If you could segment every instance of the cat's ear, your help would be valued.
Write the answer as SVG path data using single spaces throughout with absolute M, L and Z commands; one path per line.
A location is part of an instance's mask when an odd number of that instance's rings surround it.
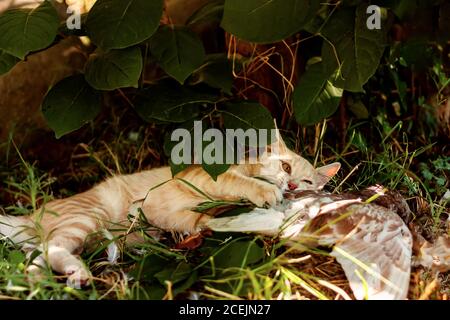
M 322 187 L 328 183 L 331 179 L 334 175 L 335 176 L 341 167 L 341 164 L 338 162 L 336 162 L 331 164 L 317 168 L 316 170 L 319 176 L 320 181 L 318 181 L 318 184 Z
M 280 152 L 285 152 L 287 148 L 287 147 L 276 124 L 276 120 L 274 118 L 275 131 L 274 129 L 275 135 L 275 139 L 277 140 L 273 142 L 271 146 L 276 150 L 272 150 L 274 153 L 277 149 Z

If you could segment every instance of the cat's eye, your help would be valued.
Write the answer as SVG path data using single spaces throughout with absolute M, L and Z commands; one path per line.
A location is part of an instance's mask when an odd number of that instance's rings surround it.
M 291 167 L 288 163 L 284 162 L 283 161 L 282 166 L 283 169 L 286 173 L 291 174 Z
M 313 183 L 311 180 L 305 179 L 303 180 L 302 181 L 302 182 L 308 184 L 308 185 L 312 185 Z

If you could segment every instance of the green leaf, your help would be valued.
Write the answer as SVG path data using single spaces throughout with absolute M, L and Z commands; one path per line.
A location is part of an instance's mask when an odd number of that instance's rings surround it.
M 161 284 L 165 285 L 165 281 L 169 281 L 173 284 L 176 284 L 180 282 L 189 278 L 192 272 L 192 267 L 186 262 L 183 261 L 179 263 L 180 264 L 167 266 L 163 269 L 154 275 L 154 276 Z
M 224 124 L 226 128 L 231 129 L 241 129 L 246 130 L 251 128 L 254 129 L 274 129 L 274 124 L 272 116 L 268 110 L 260 104 L 256 102 L 241 101 L 241 102 L 230 103 L 226 103 L 222 111 L 224 120 Z
M 166 281 L 170 281 L 172 285 L 172 294 L 175 296 L 185 291 L 191 287 L 195 283 L 198 278 L 198 273 L 192 269 L 191 265 L 187 264 L 187 263 L 183 261 L 177 264 L 172 263 L 166 266 L 163 270 L 155 274 L 154 277 L 167 289 L 167 285 Z
M 260 261 L 264 258 L 264 249 L 257 245 L 254 240 L 246 240 L 242 241 L 237 241 L 229 245 L 214 256 L 214 262 L 216 267 L 225 269 L 233 267 L 244 268 L 249 265 L 256 263 Z
M 422 169 L 422 174 L 426 180 L 432 180 L 434 176 L 429 169 L 425 167 L 425 168 Z
M 231 95 L 231 90 L 233 85 L 232 62 L 223 55 L 214 55 L 207 60 L 194 74 L 194 78 L 193 82 L 195 83 L 203 82 L 214 88 L 220 89 L 224 92 Z
M 349 91 L 356 92 L 363 92 L 363 86 L 374 74 L 378 67 L 386 45 L 387 39 L 387 33 L 389 29 L 389 23 L 382 21 L 380 30 L 376 29 L 372 30 L 368 29 L 366 24 L 368 16 L 366 12 L 367 4 L 363 3 L 356 8 L 348 8 L 337 11 L 330 19 L 322 30 L 323 36 L 329 41 L 325 41 L 322 50 L 322 57 L 326 72 L 331 74 L 338 70 L 334 85 Z
M 86 22 L 86 29 L 93 42 L 98 46 L 105 50 L 126 48 L 137 44 L 151 37 L 158 28 L 162 14 L 163 8 L 163 0 L 97 0 L 88 15 Z
M 187 168 L 191 165 L 182 163 L 180 164 L 174 164 L 169 158 L 169 165 L 171 169 L 171 172 L 173 177 L 177 175 L 179 173 L 187 169 Z
M 78 129 L 88 122 L 94 119 L 100 111 L 100 94 L 89 86 L 82 75 L 77 75 L 62 80 L 55 85 L 47 94 L 42 105 L 42 112 L 47 121 L 49 126 L 54 130 L 57 138 Z
M 239 148 L 244 147 L 246 151 L 248 146 L 251 149 L 264 147 L 266 144 L 270 144 L 275 137 L 272 134 L 271 129 L 274 129 L 274 122 L 271 114 L 267 109 L 257 102 L 242 101 L 238 102 L 225 103 L 220 111 L 223 116 L 224 128 L 235 130 L 234 133 L 237 134 L 241 130 L 245 137 L 245 146 L 241 145 L 242 141 L 234 139 L 231 151 L 228 146 L 224 152 L 227 158 L 231 156 L 226 152 L 233 151 L 234 157 L 234 162 L 237 163 L 242 160 L 237 157 L 241 152 L 236 152 L 236 146 Z M 260 129 L 266 130 L 266 138 L 261 134 Z M 227 136 L 227 143 L 230 143 Z
M 446 179 L 445 179 L 441 177 L 436 177 L 436 181 L 437 185 L 441 186 L 445 186 L 446 182 L 447 182 Z
M 325 72 L 322 63 L 317 63 L 310 66 L 305 73 L 304 73 L 294 91 L 293 100 L 294 111 L 297 122 L 303 125 L 311 125 L 317 123 L 333 114 L 337 109 L 344 90 L 333 87 L 330 81 L 330 74 Z
M 299 31 L 314 17 L 320 6 L 320 1 L 312 0 L 226 0 L 225 3 L 223 19 L 221 25 L 226 31 L 248 41 L 262 43 L 268 43 L 280 41 Z
M 59 19 L 57 13 L 52 4 L 48 1 L 44 1 L 41 5 L 33 9 L 15 9 L 9 10 L 0 15 L 0 49 L 18 58 L 23 59 L 28 53 L 46 48 L 53 42 L 57 34 L 57 30 L 59 25 Z
M 177 129 L 184 129 L 188 131 L 192 137 L 194 134 L 194 128 L 195 121 L 199 121 L 201 120 L 197 119 L 194 118 L 182 123 L 178 123 L 168 130 L 165 136 L 164 141 L 163 149 L 166 156 L 171 156 L 171 154 L 173 147 L 179 142 L 175 141 L 171 141 L 171 136 L 173 131 Z M 202 127 L 203 133 L 205 129 L 208 125 L 206 121 L 202 121 Z
M 25 257 L 24 253 L 18 250 L 13 250 L 9 252 L 8 257 L 8 262 L 13 265 L 17 265 L 25 261 L 26 257 Z
M 6 74 L 8 72 L 20 61 L 18 58 L 5 52 L 1 50 L 0 51 L 0 75 Z
M 147 293 L 146 297 L 150 299 L 161 299 L 167 291 L 167 286 L 166 281 L 170 281 L 172 284 L 172 292 L 174 296 L 189 289 L 194 284 L 198 277 L 197 271 L 192 270 L 192 266 L 183 261 L 179 262 L 171 260 L 153 254 L 144 257 L 129 273 L 135 280 L 141 282 L 140 289 L 144 289 Z
M 223 173 L 227 171 L 230 166 L 229 164 L 224 164 L 218 163 L 206 164 L 204 160 L 201 165 L 204 170 L 216 181 L 218 176 Z M 196 143 L 194 136 L 194 121 L 200 121 L 193 118 L 193 120 L 177 125 L 176 129 L 184 129 L 188 130 L 190 134 L 193 138 L 191 142 L 191 152 L 190 159 L 193 159 L 194 153 L 195 152 L 194 143 Z M 169 132 L 165 137 L 164 145 L 163 148 L 166 156 L 170 157 L 173 147 L 179 143 L 178 141 L 171 141 L 171 133 Z M 180 172 L 188 168 L 191 164 L 174 164 L 169 158 L 169 164 L 171 168 L 172 175 L 174 176 Z M 204 133 L 209 127 L 207 121 L 202 121 L 202 138 Z M 201 148 L 202 156 L 206 146 L 212 142 L 206 141 L 202 141 L 202 150 Z
M 187 20 L 186 25 L 191 25 L 199 23 L 208 22 L 215 22 L 219 23 L 222 19 L 224 7 L 224 0 L 211 0 L 192 14 L 192 16 Z
M 184 27 L 174 27 L 164 26 L 159 29 L 150 40 L 150 50 L 151 52 L 165 72 L 181 83 L 183 83 L 191 73 L 199 67 L 200 67 L 205 58 L 205 51 L 201 40 L 195 33 Z
M 398 0 L 394 5 L 392 8 L 393 11 L 402 21 L 410 19 L 417 11 L 418 7 L 418 5 L 417 1 L 405 0 Z
M 274 129 L 274 122 L 271 114 L 267 109 L 257 102 L 241 101 L 242 102 L 225 103 L 222 110 L 220 111 L 223 115 L 224 127 L 227 129 L 232 129 L 236 130 L 241 129 L 246 133 L 250 129 L 256 130 L 263 129 L 267 130 Z M 246 145 L 250 147 L 263 147 L 273 139 L 270 131 L 267 132 L 267 139 L 264 141 L 260 139 L 258 130 L 256 133 L 256 146 L 250 139 L 246 139 Z M 240 161 L 241 159 L 234 158 L 234 161 Z M 239 155 L 236 151 L 235 156 Z
M 211 177 L 214 181 L 217 181 L 217 177 L 222 174 L 226 172 L 230 167 L 230 164 L 210 164 L 202 163 L 202 167 Z
M 165 137 L 164 144 L 163 148 L 166 156 L 171 158 L 172 149 L 180 142 L 171 140 L 171 135 L 173 131 L 169 130 Z M 195 118 L 180 124 L 177 124 L 173 130 L 180 129 L 185 129 L 189 132 L 191 137 L 194 137 L 194 125 L 195 121 L 201 121 Z M 178 164 L 174 164 L 170 158 L 169 163 L 173 177 L 174 176 L 191 166 L 189 164 L 183 164 L 185 163 Z M 208 126 L 207 122 L 204 119 L 202 122 L 202 135 Z M 193 156 L 194 144 L 194 138 L 191 141 L 191 153 L 189 156 L 191 160 Z
M 400 49 L 400 54 L 403 59 L 408 66 L 414 65 L 415 69 L 424 70 L 429 67 L 432 67 L 435 55 L 434 50 L 429 44 L 428 40 L 418 39 L 418 40 L 415 39 L 404 42 Z
M 146 295 L 142 297 L 138 295 L 138 296 L 134 297 L 134 299 L 140 300 L 144 299 L 155 300 L 162 300 L 167 292 L 167 288 L 156 282 L 153 283 L 149 285 L 145 284 L 139 287 L 137 291 L 143 290 L 146 291 Z
M 120 50 L 113 50 L 106 52 L 92 53 L 86 65 L 85 74 L 85 78 L 90 85 L 96 89 L 101 90 L 112 90 L 125 87 L 138 87 L 138 83 L 142 70 L 143 64 L 141 52 L 139 47 L 134 47 Z
M 194 89 L 177 85 L 162 83 L 147 88 L 141 92 L 140 96 L 137 100 L 135 106 L 138 113 L 144 120 L 151 122 L 156 119 L 160 121 L 176 123 L 181 123 L 194 118 L 199 114 L 202 105 L 211 104 L 217 101 L 218 97 L 214 94 L 196 91 Z
M 34 249 L 29 256 L 28 261 L 29 264 L 33 262 L 36 258 L 42 254 L 42 253 L 43 252 L 38 249 Z
M 182 282 L 176 285 L 173 289 L 173 293 L 174 297 L 181 293 L 185 292 L 188 289 L 196 282 L 198 278 L 198 274 L 197 271 L 193 271 L 190 275 L 189 278 Z
M 147 255 L 140 260 L 136 265 L 130 272 L 130 275 L 138 281 L 147 281 L 151 282 L 154 278 L 155 274 L 156 274 L 165 268 L 171 261 L 155 254 L 150 254 L 152 255 Z

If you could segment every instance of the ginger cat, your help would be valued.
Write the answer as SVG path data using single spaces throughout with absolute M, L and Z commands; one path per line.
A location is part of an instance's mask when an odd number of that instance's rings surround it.
M 194 211 L 198 205 L 208 200 L 205 194 L 214 199 L 236 201 L 246 199 L 260 207 L 266 204 L 272 206 L 281 200 L 285 189 L 320 190 L 336 173 L 340 167 L 339 162 L 316 169 L 306 160 L 288 149 L 278 133 L 278 140 L 268 147 L 255 164 L 240 164 L 232 166 L 215 181 L 199 166 L 192 166 L 172 177 L 170 167 L 163 167 L 137 173 L 112 177 L 85 192 L 63 199 L 51 201 L 30 216 L 21 217 L 7 216 L 0 216 L 0 233 L 17 243 L 23 245 L 23 250 L 30 254 L 37 248 L 42 252 L 27 269 L 31 274 L 36 273 L 48 263 L 53 270 L 68 276 L 68 284 L 85 283 L 89 278 L 89 273 L 76 255 L 81 252 L 85 241 L 90 234 L 124 224 L 129 226 L 130 222 L 127 218 L 132 204 L 140 201 L 146 218 L 151 224 L 164 230 L 194 233 L 203 229 L 210 216 Z M 137 241 L 136 236 L 128 236 L 127 242 Z M 197 192 L 192 186 L 205 193 Z M 279 150 L 276 154 L 269 150 Z

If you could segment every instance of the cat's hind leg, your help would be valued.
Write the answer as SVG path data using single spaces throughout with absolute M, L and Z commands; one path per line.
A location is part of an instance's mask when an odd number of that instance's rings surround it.
M 91 276 L 89 271 L 81 260 L 76 254 L 82 248 L 83 242 L 79 239 L 62 234 L 55 234 L 49 241 L 35 248 L 42 253 L 34 259 L 32 264 L 27 268 L 27 273 L 29 274 L 29 278 L 37 280 L 41 279 L 42 268 L 45 268 L 48 263 L 52 270 L 67 276 L 67 285 L 78 288 L 86 284 Z M 31 254 L 32 250 L 28 252 Z
M 91 276 L 90 273 L 80 258 L 73 254 L 74 250 L 70 239 L 63 239 L 63 241 L 58 241 L 58 239 L 53 239 L 48 243 L 47 254 L 48 262 L 53 270 L 68 276 L 67 281 L 68 285 L 74 287 L 79 287 L 86 284 Z
M 78 288 L 86 284 L 90 277 L 90 273 L 80 258 L 73 253 L 79 248 L 78 243 L 72 239 L 64 237 L 54 237 L 44 245 L 40 245 L 37 249 L 42 252 L 39 256 L 34 259 L 33 264 L 27 268 L 27 272 L 34 275 L 38 275 L 41 268 L 45 268 L 46 264 L 45 261 L 47 261 L 52 270 L 62 274 L 67 275 L 67 284 L 72 287 Z

